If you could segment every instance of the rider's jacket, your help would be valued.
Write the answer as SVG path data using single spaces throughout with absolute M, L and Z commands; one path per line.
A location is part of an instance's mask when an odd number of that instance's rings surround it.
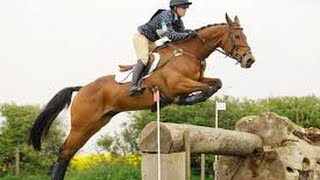
M 185 28 L 183 22 L 179 16 L 174 12 L 171 10 L 165 10 L 159 9 L 146 24 L 142 25 L 138 27 L 138 32 L 140 33 L 153 42 L 159 39 L 160 38 L 156 31 L 157 29 L 161 29 L 162 28 L 162 24 L 164 21 L 167 26 L 167 30 L 164 34 L 164 36 L 167 36 L 171 41 L 175 41 L 183 39 L 186 39 L 188 35 L 187 31 L 185 31 Z

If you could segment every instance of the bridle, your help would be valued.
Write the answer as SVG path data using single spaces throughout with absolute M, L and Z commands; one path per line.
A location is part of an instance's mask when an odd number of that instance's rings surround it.
M 242 62 L 243 56 L 244 58 L 247 54 L 247 52 L 239 55 L 237 52 L 241 46 L 242 47 L 248 48 L 248 52 L 250 52 L 250 47 L 247 45 L 237 44 L 235 40 L 235 36 L 233 32 L 233 30 L 242 30 L 242 28 L 240 27 L 234 27 L 232 28 L 228 28 L 228 40 L 223 44 L 221 48 L 223 49 L 227 49 L 225 47 L 228 42 L 231 42 L 232 46 L 232 48 L 230 52 L 229 53 L 223 50 L 217 49 L 216 50 L 221 53 L 231 58 L 236 60 L 237 62 L 237 64 Z
M 218 49 L 214 49 L 221 53 L 237 61 L 237 64 L 242 62 L 243 57 L 245 57 L 250 50 L 250 46 L 246 45 L 237 44 L 235 40 L 236 37 L 232 31 L 235 30 L 242 30 L 242 28 L 240 27 L 229 27 L 228 30 L 228 39 L 221 47 L 222 49 L 226 49 L 225 47 L 227 44 L 227 42 L 231 42 L 232 46 L 232 48 L 230 52 L 229 53 L 223 50 Z M 200 62 L 201 68 L 203 70 L 204 70 L 206 65 L 205 60 L 207 58 L 201 58 L 197 57 L 193 54 L 186 50 L 182 49 L 180 49 L 170 43 L 166 44 L 166 46 L 168 46 L 172 48 L 173 50 L 172 54 L 171 54 L 166 58 L 165 58 L 164 62 L 161 66 L 165 65 L 166 63 L 174 57 L 180 55 L 187 55 L 195 59 Z M 248 48 L 248 51 L 242 55 L 239 55 L 237 52 L 240 47 L 243 47 Z M 197 38 L 198 38 L 203 42 L 201 43 L 205 43 L 206 40 L 198 35 Z

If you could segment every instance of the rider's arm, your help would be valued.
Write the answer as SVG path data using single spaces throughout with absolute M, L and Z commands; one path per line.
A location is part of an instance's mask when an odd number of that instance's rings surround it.
M 184 39 L 188 38 L 189 34 L 183 30 L 185 29 L 184 26 L 183 21 L 182 23 L 181 19 L 179 25 L 178 30 L 176 26 L 176 31 L 173 27 L 173 18 L 171 13 L 167 12 L 162 12 L 164 13 L 159 14 L 158 21 L 163 22 L 163 21 L 166 23 L 167 27 L 167 31 L 163 34 L 168 37 L 171 41 L 175 41 Z
M 186 32 L 182 32 L 184 31 L 180 32 L 176 31 L 173 29 L 172 22 L 168 22 L 170 23 L 167 23 L 168 30 L 166 31 L 164 35 L 168 37 L 171 41 L 175 41 L 184 39 L 188 38 L 188 35 L 190 35 Z

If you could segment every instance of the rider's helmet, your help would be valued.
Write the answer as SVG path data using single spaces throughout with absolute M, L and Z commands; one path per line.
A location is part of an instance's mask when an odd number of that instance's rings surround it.
M 174 8 L 175 6 L 179 6 L 187 8 L 193 3 L 189 2 L 189 0 L 171 0 L 170 3 L 170 8 Z

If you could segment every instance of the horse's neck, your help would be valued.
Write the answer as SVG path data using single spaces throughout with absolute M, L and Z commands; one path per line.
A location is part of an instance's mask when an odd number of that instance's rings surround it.
M 223 41 L 226 34 L 228 28 L 227 25 L 223 24 L 224 25 L 213 25 L 209 27 L 203 29 L 199 31 L 199 38 L 203 40 L 202 47 L 199 49 L 202 57 L 207 58 L 216 48 L 221 47 L 221 46 L 224 42 Z
M 223 40 L 228 30 L 228 26 L 225 24 L 221 24 L 217 25 L 212 25 L 199 30 L 198 31 L 198 38 L 191 39 L 183 41 L 178 41 L 174 43 L 174 47 L 175 46 L 184 50 L 194 55 L 197 59 L 202 60 L 206 59 L 217 47 L 222 47 L 220 46 L 224 43 Z

